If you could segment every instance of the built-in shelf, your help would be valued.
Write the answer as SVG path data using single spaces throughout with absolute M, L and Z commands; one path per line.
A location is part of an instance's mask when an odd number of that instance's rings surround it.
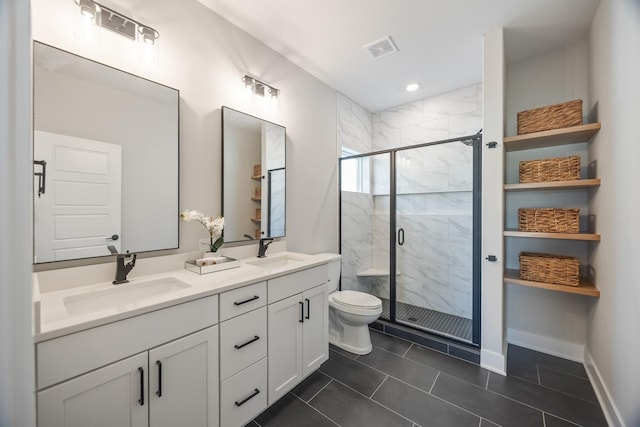
M 505 271 L 504 278 L 504 282 L 508 284 L 518 285 L 539 288 L 553 291 L 577 294 L 594 297 L 600 297 L 600 291 L 586 278 L 580 278 L 580 286 L 571 286 L 525 280 L 519 279 L 519 270 L 511 270 L 509 269 Z
M 387 277 L 391 274 L 390 273 L 388 269 L 371 268 L 364 270 L 357 273 L 357 277 Z M 396 276 L 400 276 L 402 274 L 398 271 L 396 271 Z
M 250 218 L 251 221 L 259 223 L 261 222 L 261 218 Z
M 597 179 L 586 179 L 570 181 L 543 182 L 531 183 L 526 183 L 504 184 L 504 191 L 520 191 L 543 190 L 568 190 L 590 188 L 601 186 L 601 181 L 598 177 Z
M 507 137 L 503 139 L 505 151 L 514 151 L 548 147 L 586 142 L 590 140 L 601 128 L 600 122 L 564 128 Z
M 252 178 L 251 179 L 255 180 L 259 180 L 263 177 L 260 175 L 254 175 L 250 177 Z
M 256 201 L 261 201 L 261 197 L 257 197 L 253 196 L 252 195 L 251 200 Z
M 600 241 L 600 235 L 592 233 L 560 233 L 538 232 L 523 232 L 516 230 L 505 230 L 503 234 L 506 237 L 537 238 L 548 239 L 571 240 L 586 241 Z

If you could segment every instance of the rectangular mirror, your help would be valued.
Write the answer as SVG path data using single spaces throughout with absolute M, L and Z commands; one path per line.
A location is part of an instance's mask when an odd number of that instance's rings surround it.
M 234 242 L 285 236 L 286 186 L 285 149 L 286 131 L 284 127 L 226 107 L 222 107 L 223 151 L 223 215 L 225 219 L 224 242 Z
M 178 248 L 179 130 L 179 91 L 174 89 L 87 59 L 39 42 L 34 43 L 34 263 L 40 263 L 111 255 L 108 246 L 112 245 L 120 252 L 140 252 Z

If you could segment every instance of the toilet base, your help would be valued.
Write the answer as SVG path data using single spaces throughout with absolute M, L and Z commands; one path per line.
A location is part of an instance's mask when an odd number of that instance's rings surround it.
M 368 346 L 361 347 L 357 347 L 350 345 L 341 342 L 335 338 L 330 336 L 329 339 L 329 343 L 346 351 L 355 354 L 360 355 L 364 355 L 369 354 L 372 350 L 372 346 L 370 342 Z

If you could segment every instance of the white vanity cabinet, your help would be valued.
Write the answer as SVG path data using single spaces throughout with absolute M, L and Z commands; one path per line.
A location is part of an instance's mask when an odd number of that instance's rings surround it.
M 274 403 L 328 359 L 328 300 L 327 269 L 326 265 L 308 269 L 270 280 L 268 284 L 268 333 L 269 337 L 268 352 L 269 405 Z
M 267 407 L 267 307 L 267 282 L 263 281 L 220 294 L 220 312 L 221 316 L 220 333 L 220 424 L 225 427 L 241 427 L 250 421 Z
M 218 357 L 218 326 L 214 325 L 218 318 L 218 296 L 212 296 L 42 342 L 36 345 L 37 365 L 37 414 L 39 427 L 73 427 L 102 426 L 106 427 L 151 426 L 198 426 L 215 427 L 219 426 Z

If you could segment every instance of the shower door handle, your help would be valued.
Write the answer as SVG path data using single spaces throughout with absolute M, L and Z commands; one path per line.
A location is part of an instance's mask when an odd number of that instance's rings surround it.
M 402 228 L 400 228 L 397 233 L 397 235 L 398 245 L 401 246 L 404 244 L 405 238 L 404 233 L 404 229 Z

